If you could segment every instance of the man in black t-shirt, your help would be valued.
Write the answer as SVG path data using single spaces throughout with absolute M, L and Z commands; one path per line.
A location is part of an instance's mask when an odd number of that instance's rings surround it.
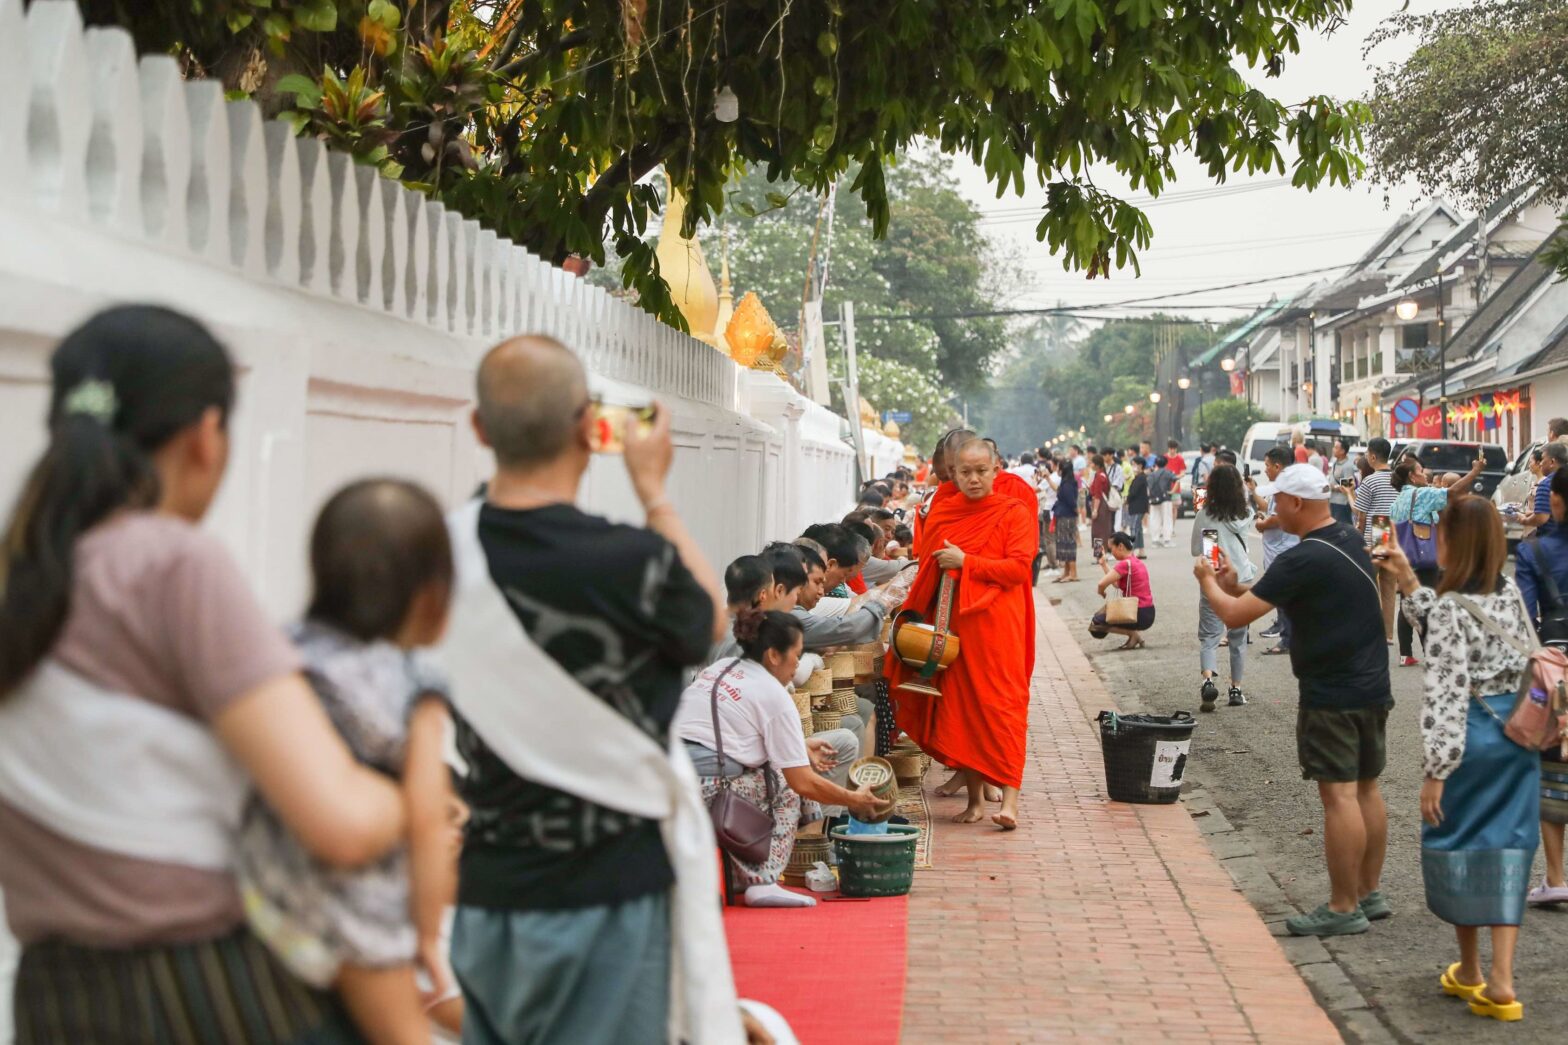
M 625 432 L 625 465 L 648 520 L 645 527 L 617 524 L 581 511 L 574 503 L 600 433 L 598 405 L 590 398 L 584 370 L 572 352 L 549 338 L 526 337 L 504 342 L 486 356 L 479 370 L 475 430 L 496 455 L 497 469 L 479 513 L 478 536 L 492 579 L 528 636 L 580 684 L 665 748 L 686 667 L 701 664 L 727 618 L 719 581 L 664 493 L 673 454 L 667 412 L 660 408 L 651 430 Z M 479 1041 L 665 1041 L 670 983 L 672 867 L 656 821 L 625 814 L 516 774 L 462 715 L 455 713 L 457 744 L 469 768 L 460 790 L 470 809 L 460 861 L 453 961 Z M 607 762 L 589 770 L 614 775 L 618 767 Z
M 1194 570 L 1207 601 L 1228 628 L 1243 627 L 1278 608 L 1288 615 L 1292 625 L 1291 662 L 1299 687 L 1297 746 L 1303 777 L 1317 782 L 1324 809 L 1324 841 L 1332 894 L 1328 903 L 1286 922 L 1292 934 L 1327 936 L 1365 932 L 1372 921 L 1392 914 L 1378 889 L 1387 838 L 1386 809 L 1376 780 L 1385 766 L 1385 724 L 1393 701 L 1375 569 L 1358 532 L 1334 519 L 1329 509 L 1330 483 L 1320 470 L 1310 465 L 1291 465 L 1257 493 L 1273 497 L 1281 527 L 1302 541 L 1279 555 L 1248 591 L 1238 585 L 1234 568 L 1224 561 L 1218 573 L 1206 559 L 1199 559 Z

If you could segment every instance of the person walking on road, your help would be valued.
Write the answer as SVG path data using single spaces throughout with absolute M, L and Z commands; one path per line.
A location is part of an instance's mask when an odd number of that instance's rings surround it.
M 1243 584 L 1251 582 L 1255 575 L 1255 567 L 1248 552 L 1245 536 L 1252 526 L 1240 472 L 1232 465 L 1217 465 L 1209 475 L 1207 501 L 1195 518 L 1191 543 L 1192 555 L 1205 555 L 1204 531 L 1216 532 L 1219 552 L 1234 564 Z M 1203 680 L 1200 687 L 1200 711 L 1212 712 L 1218 699 L 1216 682 L 1218 651 L 1222 638 L 1228 639 L 1230 678 L 1228 706 L 1245 706 L 1246 700 L 1241 685 L 1244 678 L 1248 629 L 1244 626 L 1228 628 L 1214 611 L 1204 593 L 1200 591 L 1199 612 L 1200 669 Z
M 1125 507 L 1125 532 L 1131 537 L 1137 558 L 1146 559 L 1144 532 L 1150 509 L 1148 478 L 1145 469 L 1144 458 L 1135 456 L 1131 458 L 1131 478 L 1127 488 Z
M 1175 476 L 1170 467 L 1170 459 L 1163 454 L 1156 458 L 1155 468 L 1147 478 L 1150 511 L 1149 518 L 1149 545 L 1170 547 L 1174 538 L 1174 504 L 1172 499 Z
M 1393 913 L 1378 889 L 1386 849 L 1387 816 L 1378 781 L 1386 762 L 1386 720 L 1393 703 L 1386 645 L 1380 641 L 1380 606 L 1372 561 L 1358 535 L 1335 522 L 1328 511 L 1329 480 L 1307 464 L 1286 467 L 1273 485 L 1277 511 L 1284 528 L 1302 541 L 1279 555 L 1269 569 L 1248 591 L 1229 555 L 1222 555 L 1219 568 L 1202 558 L 1193 567 L 1207 602 L 1227 627 L 1243 628 L 1279 606 L 1292 620 L 1291 666 L 1298 683 L 1297 750 L 1303 778 L 1316 782 L 1324 809 L 1324 843 L 1332 897 L 1313 911 L 1287 920 L 1287 929 L 1294 935 L 1336 936 L 1366 932 L 1370 922 Z
M 1100 542 L 1094 551 L 1095 558 L 1099 559 L 1103 553 L 1103 543 L 1114 533 L 1113 517 L 1115 512 L 1110 503 L 1112 482 L 1107 473 L 1113 460 L 1112 454 L 1106 453 L 1102 458 L 1091 457 L 1086 510 L 1090 525 L 1091 539 Z
M 1062 470 L 1053 512 L 1056 554 L 1061 573 L 1052 583 L 1070 583 L 1079 581 L 1077 571 L 1077 557 L 1080 480 L 1069 462 Z
M 1483 498 L 1466 497 L 1449 506 L 1438 523 L 1438 545 L 1443 573 L 1435 591 L 1422 585 L 1398 545 L 1378 550 L 1378 568 L 1391 575 L 1405 598 L 1404 611 L 1428 636 L 1421 723 L 1424 780 L 1419 798 L 1422 817 L 1422 868 L 1429 910 L 1455 927 L 1461 957 L 1439 978 L 1444 992 L 1468 1000 L 1471 1013 L 1504 1021 L 1518 1021 L 1524 1013 L 1513 986 L 1513 962 L 1529 877 L 1540 835 L 1540 760 L 1537 751 L 1515 743 L 1504 733 L 1504 716 L 1509 715 L 1535 643 L 1531 622 L 1515 584 L 1503 575 L 1507 551 L 1502 521 L 1494 506 Z M 1491 929 L 1492 961 L 1490 976 L 1482 978 L 1477 930 L 1484 925 Z
M 1561 470 L 1552 476 L 1550 490 L 1550 510 L 1554 524 L 1547 533 L 1521 541 L 1516 552 L 1516 580 L 1526 611 L 1530 616 L 1541 642 L 1560 646 L 1568 635 L 1568 601 L 1562 594 L 1568 591 L 1568 530 L 1563 529 L 1568 517 L 1568 470 Z M 1531 890 L 1526 899 L 1531 906 L 1553 906 L 1568 902 L 1568 880 L 1565 876 L 1564 848 L 1565 826 L 1568 822 L 1568 761 L 1561 760 L 1559 748 L 1549 748 L 1542 754 L 1541 811 L 1540 827 L 1546 880 Z
M 1362 530 L 1364 541 L 1369 550 L 1373 543 L 1373 521 L 1390 514 L 1396 495 L 1391 482 L 1390 457 L 1391 445 L 1387 439 L 1379 437 L 1369 441 L 1366 456 L 1372 472 L 1364 478 L 1356 490 L 1354 506 L 1357 514 L 1357 527 Z M 1392 644 L 1395 638 L 1396 599 L 1392 579 L 1380 573 L 1377 580 L 1387 645 Z
M 1264 559 L 1263 568 L 1266 572 L 1278 555 L 1299 543 L 1299 539 L 1285 530 L 1276 512 L 1272 485 L 1264 485 L 1255 492 L 1260 510 L 1257 527 L 1260 533 Z M 1289 654 L 1291 639 L 1290 621 L 1284 611 L 1280 610 L 1272 627 L 1262 633 L 1264 638 L 1276 638 L 1275 644 L 1264 651 L 1264 655 L 1278 655 Z M 1282 446 L 1273 446 L 1266 451 L 1264 465 L 1267 484 L 1272 484 L 1291 462 L 1290 450 Z
M 1337 521 L 1352 527 L 1354 522 L 1351 500 L 1359 475 L 1355 462 L 1349 456 L 1347 440 L 1340 439 L 1333 442 L 1330 475 L 1333 484 L 1330 497 L 1330 512 Z

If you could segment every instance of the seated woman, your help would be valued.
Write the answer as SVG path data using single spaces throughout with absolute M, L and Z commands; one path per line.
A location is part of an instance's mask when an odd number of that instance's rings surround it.
M 1122 635 L 1128 640 L 1118 649 L 1127 650 L 1141 648 L 1146 644 L 1139 633 L 1152 627 L 1155 619 L 1155 608 L 1148 569 L 1144 561 L 1134 555 L 1135 539 L 1123 532 L 1116 532 L 1108 539 L 1106 546 L 1115 561 L 1114 565 L 1108 564 L 1103 557 L 1099 560 L 1104 576 L 1096 587 L 1102 595 L 1114 587 L 1121 595 L 1138 599 L 1137 620 L 1131 624 L 1109 625 L 1103 610 L 1094 615 L 1089 626 L 1089 633 L 1096 638 L 1103 638 L 1110 634 Z
M 841 805 L 862 820 L 885 813 L 888 805 L 864 788 L 853 792 L 819 775 L 836 768 L 835 739 L 822 733 L 807 740 L 802 734 L 799 713 L 784 686 L 793 678 L 804 645 L 800 620 L 787 613 L 746 609 L 737 616 L 734 629 L 743 656 L 724 659 L 706 668 L 683 693 L 671 728 L 685 743 L 700 779 L 704 801 L 710 802 L 719 790 L 721 777 L 741 797 L 764 809 L 770 806 L 775 823 L 770 854 L 759 866 L 730 857 L 730 867 L 746 885 L 748 907 L 807 907 L 816 904 L 813 898 L 785 890 L 778 883 L 791 853 L 797 827 L 820 818 L 818 804 Z

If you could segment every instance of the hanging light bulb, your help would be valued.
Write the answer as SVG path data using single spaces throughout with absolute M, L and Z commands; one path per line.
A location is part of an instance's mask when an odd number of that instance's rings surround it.
M 720 123 L 732 123 L 738 120 L 739 112 L 739 99 L 727 83 L 716 96 L 714 104 L 714 116 Z

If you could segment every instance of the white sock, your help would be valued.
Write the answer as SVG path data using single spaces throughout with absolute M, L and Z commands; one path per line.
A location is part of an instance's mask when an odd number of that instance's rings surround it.
M 751 885 L 746 891 L 746 903 L 748 907 L 767 908 L 813 907 L 817 904 L 814 898 L 789 891 L 776 883 Z

